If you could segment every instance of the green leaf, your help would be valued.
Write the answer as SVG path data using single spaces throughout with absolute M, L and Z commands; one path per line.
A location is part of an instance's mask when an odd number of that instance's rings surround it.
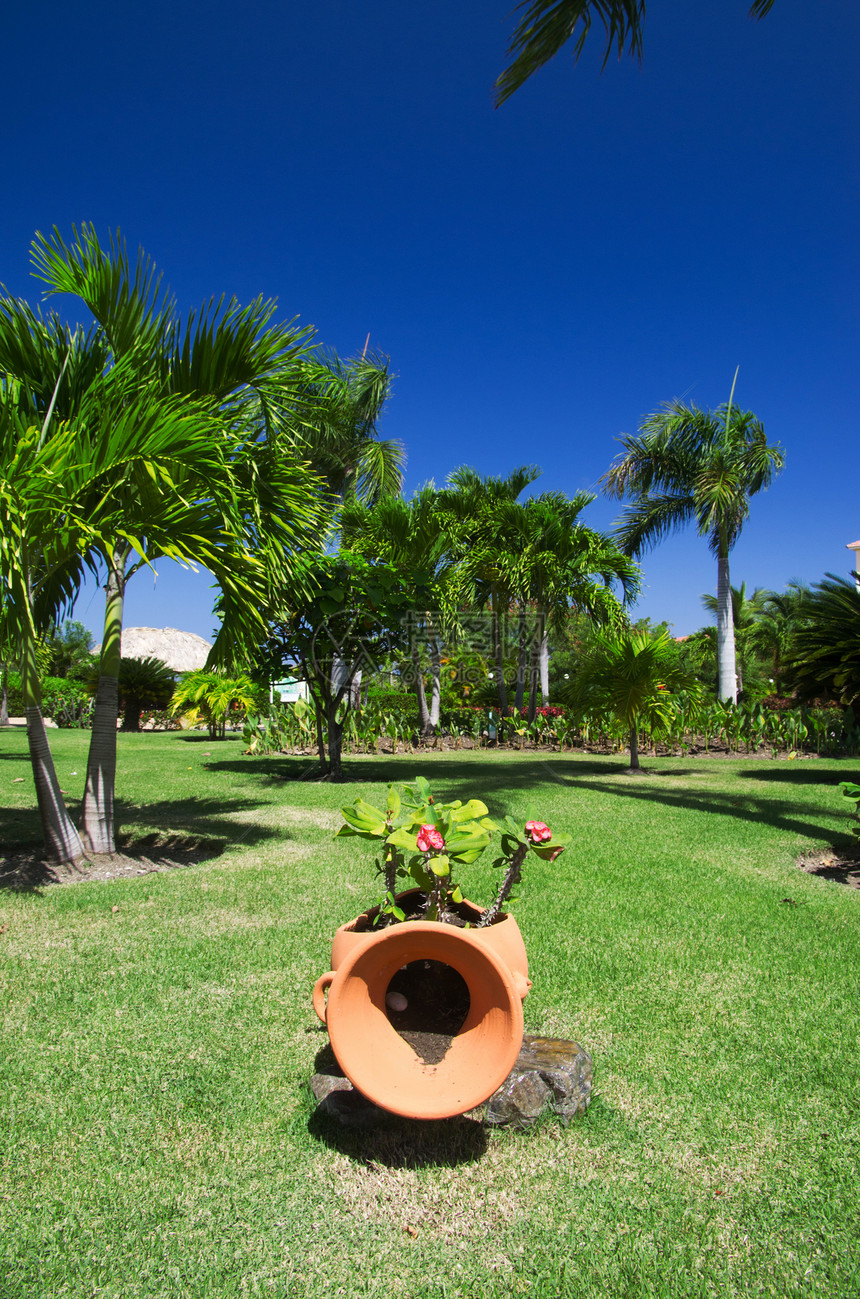
M 409 832 L 405 827 L 399 827 L 386 837 L 386 843 L 392 846 L 404 849 L 410 852 L 415 853 L 417 849 L 417 835 Z
M 521 843 L 527 841 L 524 832 L 524 828 L 510 816 L 506 814 L 505 821 L 510 833 Z
M 467 821 L 476 820 L 488 814 L 488 809 L 484 803 L 477 799 L 470 799 L 466 804 L 458 807 L 451 813 L 451 821 L 461 823 Z
M 415 785 L 421 798 L 424 802 L 428 802 L 432 796 L 429 782 L 422 776 L 415 777 Z
M 542 844 L 532 845 L 532 851 L 540 858 L 544 860 L 552 860 L 560 854 L 563 850 L 563 846 L 557 843 L 550 842 Z
M 443 878 L 450 875 L 450 864 L 448 856 L 444 854 L 430 859 L 429 864 L 431 871 L 438 877 Z
M 366 832 L 360 831 L 348 825 L 344 825 L 335 833 L 334 838 L 343 837 L 366 837 Z
M 388 790 L 386 804 L 389 820 L 394 820 L 399 816 L 401 807 L 401 799 L 396 787 L 392 785 Z
M 387 829 L 385 818 L 382 813 L 359 799 L 353 805 L 341 808 L 341 812 L 348 824 L 352 826 L 359 831 L 376 835 L 383 835 Z
M 419 889 L 425 892 L 429 892 L 434 886 L 434 881 L 430 872 L 425 869 L 423 856 L 419 856 L 411 859 L 409 866 L 409 872 L 413 880 Z

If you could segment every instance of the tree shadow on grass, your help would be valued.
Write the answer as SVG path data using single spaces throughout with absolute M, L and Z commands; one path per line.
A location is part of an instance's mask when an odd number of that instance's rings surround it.
M 834 789 L 842 780 L 860 782 L 860 769 L 846 768 L 845 773 L 819 768 L 814 763 L 797 766 L 792 763 L 784 766 L 755 769 L 743 772 L 743 778 L 758 781 L 783 785 L 804 786 L 812 786 Z
M 281 826 L 266 825 L 266 814 L 277 810 L 277 806 L 248 798 L 226 796 L 222 798 L 207 797 L 176 800 L 164 799 L 139 806 L 118 804 L 117 822 L 120 826 L 126 823 L 169 828 L 171 833 L 179 831 L 224 841 L 225 847 L 238 842 L 251 846 L 267 842 L 273 839 L 285 840 L 293 837 Z M 237 822 L 234 818 L 239 813 L 255 811 L 261 815 L 259 820 Z
M 439 755 L 434 758 L 420 755 L 399 755 L 395 761 L 390 755 L 357 762 L 345 761 L 347 779 L 331 786 L 332 792 L 342 790 L 342 803 L 352 802 L 356 785 L 411 784 L 418 774 L 428 778 L 436 797 L 443 800 L 459 798 L 465 801 L 472 797 L 483 799 L 492 817 L 501 817 L 510 812 L 512 797 L 522 803 L 531 798 L 538 799 L 543 785 L 552 784 L 552 777 L 546 775 L 542 759 L 505 755 L 483 763 L 478 760 L 459 760 Z M 259 777 L 271 788 L 291 783 L 301 786 L 301 777 L 311 762 L 316 766 L 316 759 L 268 756 L 224 761 L 213 760 L 206 766 L 211 770 Z M 580 763 L 579 769 L 594 774 L 606 772 L 606 765 Z
M 844 807 L 835 799 L 832 810 L 799 797 L 789 802 L 783 796 L 752 792 L 739 783 L 737 792 L 709 790 L 693 785 L 677 791 L 634 780 L 607 779 L 607 768 L 603 767 L 598 778 L 591 772 L 583 772 L 578 762 L 574 772 L 570 763 L 563 771 L 559 760 L 544 764 L 554 780 L 562 786 L 613 795 L 617 798 L 659 804 L 680 810 L 712 814 L 768 826 L 819 842 L 828 841 L 836 852 L 844 853 L 853 847 L 852 837 L 842 828 L 847 826 Z M 776 783 L 784 790 L 786 786 L 810 789 L 834 787 L 834 782 L 823 773 L 817 776 L 803 768 L 792 768 L 786 776 L 776 773 Z M 740 783 L 748 779 L 767 780 L 768 772 L 745 772 L 734 774 Z M 678 774 L 693 774 L 682 769 Z
M 175 801 L 167 799 L 138 806 L 116 800 L 117 853 L 128 860 L 140 858 L 147 868 L 142 873 L 210 860 L 237 843 L 253 846 L 276 840 L 282 843 L 293 838 L 282 826 L 271 827 L 263 820 L 238 823 L 231 817 L 240 812 L 260 810 L 263 815 L 267 806 L 246 798 L 194 798 Z M 40 819 L 37 808 L 0 810 L 0 888 L 30 889 L 75 878 L 75 873 L 51 866 L 44 859 Z M 127 833 L 122 828 L 124 823 L 153 828 Z M 69 813 L 77 820 L 79 803 L 69 799 Z M 77 872 L 77 878 L 97 878 L 85 872 Z M 106 868 L 99 877 L 106 877 Z
M 468 759 L 422 753 L 416 754 L 370 756 L 344 760 L 344 780 L 332 786 L 362 784 L 410 784 L 418 774 L 425 776 L 439 791 L 465 797 L 483 795 L 482 791 L 529 789 L 543 783 L 542 769 L 546 760 L 541 755 L 493 754 L 484 761 L 479 757 Z M 273 783 L 308 781 L 319 771 L 316 756 L 273 755 L 268 757 L 218 760 L 214 757 L 207 765 L 208 770 L 260 775 Z M 606 774 L 607 766 L 579 760 L 579 769 L 585 773 Z

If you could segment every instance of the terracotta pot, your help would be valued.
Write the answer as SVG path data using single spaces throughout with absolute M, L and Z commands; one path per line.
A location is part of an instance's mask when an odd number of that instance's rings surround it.
M 464 929 L 437 922 L 409 921 L 374 932 L 363 927 L 375 919 L 376 909 L 337 930 L 332 949 L 332 969 L 315 982 L 314 1008 L 327 1025 L 334 1053 L 343 1071 L 357 1089 L 387 1111 L 412 1118 L 435 1119 L 458 1115 L 482 1103 L 501 1085 L 516 1061 L 523 1039 L 522 1001 L 530 988 L 525 948 L 516 922 L 508 915 L 489 927 Z M 391 979 L 405 964 L 423 960 L 439 961 L 457 971 L 466 983 L 469 995 L 469 1013 L 440 1063 L 427 1065 L 390 1023 L 386 1011 L 386 996 Z M 465 917 L 480 918 L 481 911 L 468 902 L 459 909 Z M 401 905 L 410 901 L 408 893 L 399 899 Z

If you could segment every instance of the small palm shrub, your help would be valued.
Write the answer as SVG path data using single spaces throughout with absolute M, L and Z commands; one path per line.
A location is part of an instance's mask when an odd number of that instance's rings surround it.
M 175 715 L 183 715 L 191 726 L 201 720 L 207 725 L 211 739 L 224 739 L 228 722 L 235 725 L 243 723 L 247 714 L 258 709 L 260 701 L 260 689 L 247 673 L 241 672 L 232 676 L 222 672 L 199 669 L 185 674 L 176 687 L 170 701 L 171 712 Z
M 123 714 L 122 731 L 140 732 L 141 713 L 146 709 L 155 710 L 164 709 L 171 699 L 175 683 L 175 673 L 161 660 L 150 656 L 144 658 L 130 657 L 121 659 L 119 674 L 119 695 Z

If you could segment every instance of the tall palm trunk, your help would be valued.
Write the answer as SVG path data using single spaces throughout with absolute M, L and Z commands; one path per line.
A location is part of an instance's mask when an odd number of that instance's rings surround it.
M 496 676 L 496 685 L 500 708 L 502 717 L 507 713 L 508 700 L 506 686 L 504 678 L 504 665 L 501 618 L 498 606 L 498 595 L 494 592 L 492 608 L 492 626 L 493 648 Z
M 422 737 L 430 734 L 432 730 L 429 711 L 427 704 L 422 670 L 420 662 L 420 654 L 417 642 L 413 639 L 411 656 L 414 680 L 414 685 L 418 703 L 419 719 L 419 730 Z
M 521 604 L 518 617 L 518 657 L 515 702 L 515 708 L 518 714 L 523 707 L 524 702 L 528 657 L 528 643 L 526 621 L 526 609 L 525 604 Z
M 541 698 L 544 705 L 549 704 L 549 631 L 545 624 L 541 637 L 539 649 L 539 669 Z
M 83 845 L 66 807 L 56 774 L 41 710 L 41 689 L 38 678 L 34 640 L 28 636 L 24 642 L 21 669 L 22 692 L 26 714 L 29 750 L 46 852 L 48 859 L 56 863 L 74 862 L 85 855 Z
M 9 724 L 8 701 L 8 664 L 4 662 L 0 674 L 0 726 L 5 726 Z
M 630 755 L 630 770 L 640 770 L 639 749 L 638 720 L 630 729 L 629 737 Z
M 89 852 L 111 854 L 115 851 L 115 831 L 114 808 L 117 742 L 118 680 L 121 656 L 121 640 L 127 551 L 123 549 L 112 554 L 107 577 L 104 635 L 101 653 L 99 678 L 93 715 L 93 726 L 89 752 L 81 824 L 82 839 Z
M 441 658 L 438 638 L 431 631 L 430 636 L 431 670 L 430 724 L 434 733 L 439 724 L 441 699 Z
M 527 720 L 530 724 L 535 720 L 537 708 L 537 697 L 539 674 L 540 641 L 535 637 L 532 641 L 529 664 L 529 698 Z
M 737 702 L 737 689 L 733 616 L 728 554 L 718 556 L 717 620 L 718 690 L 720 699 Z

